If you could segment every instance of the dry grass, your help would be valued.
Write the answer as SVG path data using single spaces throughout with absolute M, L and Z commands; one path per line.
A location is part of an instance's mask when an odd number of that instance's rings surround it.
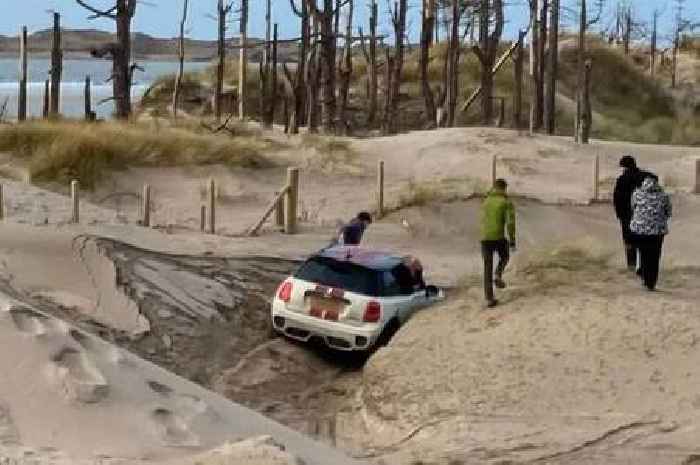
M 0 151 L 4 151 L 26 160 L 32 181 L 63 182 L 72 179 L 79 179 L 84 187 L 91 188 L 111 170 L 118 170 L 133 166 L 170 166 L 220 164 L 238 167 L 257 168 L 272 165 L 263 154 L 271 146 L 266 140 L 250 137 L 232 137 L 225 135 L 212 135 L 182 127 L 161 127 L 151 124 L 146 125 L 113 123 L 89 124 L 70 122 L 33 122 L 0 128 Z
M 614 253 L 591 240 L 586 240 L 580 242 L 560 245 L 528 252 L 519 259 L 517 265 L 517 272 L 518 276 L 534 285 L 550 288 L 556 286 L 573 284 L 581 279 L 581 273 L 590 273 L 597 275 L 602 271 L 608 269 L 610 261 Z
M 476 195 L 481 195 L 488 191 L 488 183 L 480 179 L 468 177 L 461 178 L 444 179 L 437 181 L 431 181 L 417 182 L 412 179 L 408 182 L 398 196 L 398 202 L 391 210 L 400 210 L 405 208 L 425 206 L 432 203 L 445 202 L 460 200 Z

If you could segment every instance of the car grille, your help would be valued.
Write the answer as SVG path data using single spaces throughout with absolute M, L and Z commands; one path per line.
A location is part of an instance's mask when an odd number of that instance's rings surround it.
M 288 327 L 285 331 L 287 334 L 293 337 L 303 338 L 307 338 L 309 336 L 310 332 L 306 330 L 304 330 L 297 328 L 292 327 Z
M 351 348 L 351 344 L 347 341 L 343 339 L 335 337 L 330 336 L 326 338 L 329 346 L 345 349 Z

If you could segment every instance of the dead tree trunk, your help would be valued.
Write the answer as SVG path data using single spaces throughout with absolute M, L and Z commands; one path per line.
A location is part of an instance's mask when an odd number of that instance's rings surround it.
M 53 31 L 50 78 L 51 82 L 50 105 L 50 109 L 49 113 L 51 118 L 58 118 L 60 111 L 60 101 L 63 51 L 62 51 L 60 17 L 60 13 L 53 13 Z
M 560 5 L 559 0 L 552 0 L 551 8 L 549 34 L 549 48 L 547 64 L 547 88 L 545 106 L 545 129 L 548 134 L 553 135 L 556 128 L 556 82 L 558 74 L 558 49 L 559 19 Z
M 306 79 L 308 54 L 310 53 L 310 27 L 308 7 L 306 0 L 301 0 L 300 9 L 296 7 L 295 0 L 290 0 L 291 7 L 294 13 L 300 18 L 301 22 L 300 26 L 301 34 L 299 45 L 299 52 L 295 77 L 292 83 L 294 91 L 294 101 L 292 107 L 291 114 L 288 131 L 293 134 L 297 134 L 299 126 L 307 124 Z
M 395 41 L 395 47 L 392 68 L 391 84 L 389 102 L 389 111 L 385 119 L 384 132 L 388 134 L 397 134 L 399 126 L 399 109 L 400 89 L 402 77 L 402 72 L 404 56 L 404 38 L 406 25 L 407 5 L 407 0 L 400 0 L 394 4 L 394 10 L 392 14 L 392 21 L 394 29 Z
M 524 68 L 525 52 L 524 48 L 526 33 L 525 31 L 521 30 L 519 36 L 518 46 L 514 53 L 514 92 L 513 107 L 512 128 L 519 130 L 523 128 L 523 102 L 524 74 Z
M 479 11 L 479 38 L 480 46 L 472 48 L 479 59 L 481 66 L 481 89 L 482 121 L 483 125 L 491 125 L 493 122 L 493 94 L 494 80 L 493 69 L 495 64 L 498 47 L 504 26 L 504 17 L 503 4 L 502 0 L 481 0 Z M 492 11 L 494 16 L 494 25 L 492 33 L 489 29 L 491 23 L 490 19 Z
M 433 126 L 436 121 L 436 113 L 434 97 L 432 90 L 430 86 L 429 77 L 430 52 L 433 36 L 433 31 L 435 24 L 435 0 L 423 0 L 422 11 L 421 48 L 420 63 L 421 86 L 425 107 L 425 116 L 429 126 Z
M 184 35 L 185 33 L 185 26 L 187 18 L 188 6 L 188 0 L 184 0 L 183 5 L 183 12 L 180 24 L 180 31 L 178 47 L 178 55 L 179 63 L 178 72 L 174 87 L 172 107 L 173 107 L 173 118 L 177 119 L 181 87 L 184 74 L 185 41 Z
M 42 112 L 42 119 L 49 119 L 50 105 L 50 80 L 46 79 L 44 85 L 43 103 Z
M 447 114 L 446 117 L 446 127 L 453 127 L 455 123 L 458 92 L 460 41 L 459 29 L 461 14 L 461 9 L 459 0 L 451 0 L 451 26 L 450 30 L 447 54 L 447 67 L 445 85 Z
M 27 27 L 23 25 L 20 36 L 20 76 L 19 85 L 18 108 L 18 121 L 25 121 L 27 116 L 27 83 L 28 79 L 27 62 Z
M 368 109 L 367 126 L 373 127 L 376 121 L 378 106 L 378 83 L 377 60 L 377 35 L 378 13 L 378 7 L 376 0 L 372 0 L 370 7 L 369 30 L 370 28 L 369 43 L 369 48 L 365 48 L 364 36 L 360 27 L 361 46 L 367 63 L 368 73 Z
M 271 129 L 273 125 L 273 112 L 269 109 L 273 104 L 272 98 L 271 83 L 272 79 L 271 72 L 271 56 L 272 52 L 271 33 L 271 0 L 266 1 L 267 8 L 265 17 L 266 19 L 266 39 L 264 45 L 264 52 L 262 61 L 259 68 L 260 77 L 259 81 L 260 91 L 260 97 L 259 102 L 260 106 L 259 111 L 264 129 Z
M 586 44 L 587 15 L 586 6 L 586 0 L 580 0 L 580 14 L 577 59 L 577 82 L 576 105 L 575 125 L 574 138 L 576 143 L 580 142 L 581 128 L 583 113 L 584 74 L 585 72 L 584 68 L 585 64 Z
M 100 10 L 88 4 L 86 0 L 74 0 L 80 5 L 93 13 L 93 18 L 105 18 L 114 20 L 116 24 L 117 43 L 110 45 L 99 50 L 93 50 L 93 56 L 102 57 L 110 54 L 113 62 L 113 73 L 112 77 L 113 87 L 113 95 L 116 105 L 116 117 L 120 119 L 128 119 L 131 113 L 131 86 L 133 73 L 137 66 L 130 64 L 131 56 L 131 22 L 136 12 L 137 0 L 115 0 L 115 6 L 106 10 Z
M 86 121 L 93 121 L 95 118 L 92 109 L 91 86 L 91 80 L 90 76 L 86 76 L 85 80 L 84 97 L 84 115 Z
M 625 17 L 625 25 L 623 43 L 624 41 L 624 53 L 627 57 L 630 52 L 630 45 L 632 25 L 632 15 L 631 6 L 628 6 Z
M 309 9 L 316 19 L 320 27 L 320 67 L 322 99 L 322 109 L 321 116 L 324 132 L 329 133 L 333 133 L 335 129 L 336 103 L 336 97 L 335 93 L 336 89 L 336 39 L 334 29 L 335 7 L 337 3 L 332 0 L 323 0 L 324 9 L 320 10 L 317 6 L 314 0 L 309 0 Z
M 536 125 L 536 120 L 538 109 L 537 91 L 539 83 L 539 41 L 540 43 L 539 33 L 538 0 L 530 0 L 530 20 L 529 69 L 530 103 L 529 120 L 530 131 L 534 132 Z
M 393 84 L 392 86 L 394 60 L 388 48 L 386 48 L 386 56 L 384 66 L 385 66 L 384 89 L 384 117 L 383 122 L 385 128 L 386 126 L 386 122 L 390 116 L 391 110 L 391 103 Z
M 653 14 L 652 29 L 651 45 L 650 56 L 650 74 L 652 78 L 655 78 L 656 72 L 656 65 L 657 43 L 657 32 L 658 18 L 660 14 L 658 10 L 654 10 Z
M 347 13 L 346 32 L 343 56 L 343 64 L 340 70 L 341 78 L 340 96 L 341 102 L 338 120 L 342 122 L 347 129 L 349 125 L 347 112 L 351 80 L 353 68 L 352 59 L 352 43 L 354 3 L 353 0 L 349 0 Z
M 272 68 L 271 103 L 269 110 L 271 114 L 269 119 L 274 123 L 278 94 L 278 25 L 276 22 L 273 27 L 272 63 Z
M 592 66 L 592 62 L 589 58 L 584 65 L 583 87 L 582 100 L 581 131 L 579 139 L 582 144 L 588 144 L 590 139 L 590 134 L 592 126 L 592 111 L 590 97 L 591 78 Z
M 247 82 L 247 33 L 248 11 L 248 0 L 241 0 L 240 33 L 239 71 L 238 88 L 238 102 L 239 106 L 238 111 L 240 120 L 244 120 L 246 115 L 246 106 L 247 92 L 246 88 Z
M 217 10 L 218 24 L 217 57 L 218 57 L 216 74 L 216 78 L 214 102 L 214 114 L 218 123 L 221 119 L 222 115 L 222 101 L 223 87 L 226 63 L 226 26 L 227 16 L 233 5 L 232 3 L 225 5 L 224 0 L 218 0 Z
M 320 39 L 318 38 L 320 30 L 318 19 L 314 16 L 313 23 L 313 35 L 316 39 L 314 41 L 311 52 L 309 55 L 307 70 L 307 90 L 307 107 L 306 111 L 308 115 L 308 122 L 309 132 L 314 133 L 318 131 L 320 119 L 319 103 L 320 81 L 319 77 L 320 71 L 320 55 L 319 51 L 320 45 Z
M 547 20 L 549 5 L 549 0 L 540 0 L 541 4 L 539 25 L 538 62 L 539 66 L 536 93 L 536 105 L 535 130 L 541 129 L 544 125 L 545 89 L 546 54 L 547 32 L 548 34 Z

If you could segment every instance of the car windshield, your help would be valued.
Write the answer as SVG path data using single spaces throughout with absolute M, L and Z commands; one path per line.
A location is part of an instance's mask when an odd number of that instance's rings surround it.
M 348 262 L 337 261 L 333 259 L 322 257 L 314 257 L 305 262 L 295 275 L 296 278 L 306 281 L 344 290 L 353 293 L 370 296 L 378 296 L 380 291 L 379 288 L 379 282 L 380 274 L 376 271 Z

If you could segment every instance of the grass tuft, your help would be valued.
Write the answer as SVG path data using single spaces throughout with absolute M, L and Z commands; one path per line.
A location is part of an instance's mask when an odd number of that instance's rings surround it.
M 31 179 L 36 181 L 64 183 L 71 179 L 79 179 L 84 187 L 91 189 L 112 170 L 119 170 L 134 166 L 162 167 L 167 166 L 222 164 L 234 167 L 258 168 L 270 166 L 271 162 L 262 153 L 269 148 L 268 142 L 257 138 L 207 134 L 183 127 L 159 127 L 155 125 L 124 124 L 115 122 L 95 124 L 71 122 L 32 122 L 0 128 L 0 151 L 8 152 L 26 160 Z

